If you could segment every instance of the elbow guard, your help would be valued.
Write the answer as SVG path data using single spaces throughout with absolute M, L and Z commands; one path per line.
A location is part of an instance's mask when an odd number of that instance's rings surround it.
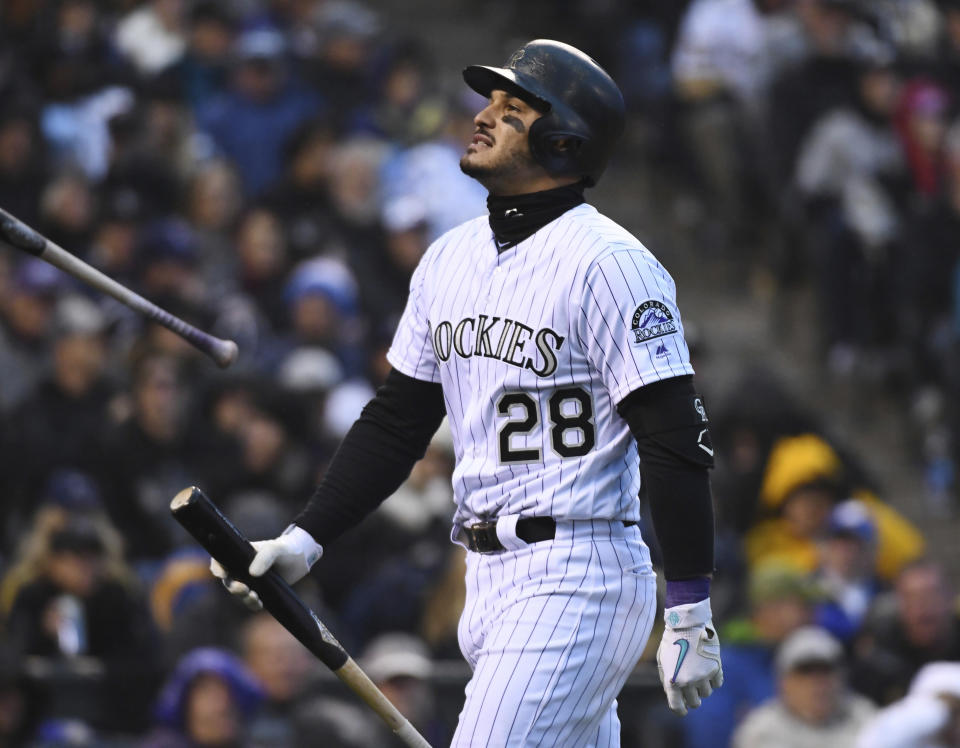
M 714 467 L 714 451 L 709 430 L 709 420 L 701 397 L 694 388 L 692 374 L 658 382 L 641 388 L 629 394 L 618 406 L 618 412 L 627 422 L 637 442 L 642 459 L 648 464 L 681 464 L 685 466 L 705 469 Z

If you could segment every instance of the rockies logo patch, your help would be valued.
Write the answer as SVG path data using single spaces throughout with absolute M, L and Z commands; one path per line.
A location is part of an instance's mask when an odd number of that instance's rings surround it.
M 634 335 L 634 343 L 642 343 L 677 332 L 677 326 L 672 314 L 665 304 L 655 300 L 648 300 L 639 306 L 633 314 L 631 322 L 631 330 Z

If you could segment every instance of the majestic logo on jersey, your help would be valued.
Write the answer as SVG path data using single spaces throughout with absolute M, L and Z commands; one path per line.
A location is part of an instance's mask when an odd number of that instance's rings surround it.
M 540 377 L 549 377 L 556 371 L 558 363 L 557 355 L 565 341 L 564 337 L 549 328 L 543 328 L 538 331 L 515 320 L 480 314 L 475 318 L 469 316 L 456 323 L 445 321 L 438 323 L 432 331 L 432 342 L 435 355 L 440 362 L 447 362 L 454 353 L 465 360 L 475 356 L 500 360 L 512 366 L 529 369 Z M 535 350 L 526 355 L 527 343 L 532 340 Z
M 648 300 L 639 306 L 632 315 L 631 329 L 635 336 L 634 343 L 641 343 L 647 342 L 656 338 L 677 332 L 677 325 L 672 314 L 665 304 L 655 300 Z

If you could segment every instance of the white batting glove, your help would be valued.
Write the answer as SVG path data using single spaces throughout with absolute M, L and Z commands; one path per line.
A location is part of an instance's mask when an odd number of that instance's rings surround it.
M 322 555 L 322 546 L 316 542 L 310 534 L 295 525 L 289 525 L 278 538 L 253 542 L 252 545 L 257 552 L 248 569 L 248 573 L 254 577 L 260 577 L 269 569 L 275 566 L 280 575 L 290 584 L 294 584 L 307 574 L 312 566 Z M 221 580 L 230 593 L 241 598 L 246 606 L 257 611 L 263 607 L 258 595 L 247 585 L 231 578 L 221 564 L 211 558 L 210 569 L 212 574 Z
M 664 611 L 665 630 L 657 652 L 658 670 L 670 710 L 681 716 L 686 715 L 687 711 L 700 706 L 701 701 L 722 685 L 723 677 L 718 636 L 712 622 L 712 616 L 709 598 L 697 603 L 674 606 Z

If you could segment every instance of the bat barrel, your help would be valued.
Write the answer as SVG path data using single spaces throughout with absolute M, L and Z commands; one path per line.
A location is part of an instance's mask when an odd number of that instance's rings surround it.
M 274 570 L 270 570 L 261 577 L 251 577 L 248 572 L 248 566 L 257 552 L 242 534 L 198 487 L 189 487 L 179 492 L 171 502 L 171 511 L 177 520 L 227 571 L 231 577 L 246 584 L 258 594 L 265 608 L 302 643 L 335 672 L 349 660 L 349 655 L 311 609 L 303 603 L 287 582 Z

